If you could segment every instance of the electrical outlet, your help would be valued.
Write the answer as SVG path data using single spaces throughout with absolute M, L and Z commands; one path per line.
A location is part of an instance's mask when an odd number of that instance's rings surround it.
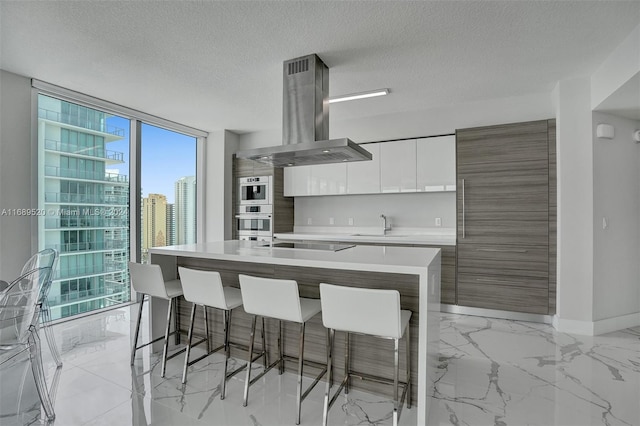
M 440 217 L 436 217 L 435 220 L 435 226 L 437 227 L 441 227 L 442 224 L 441 219 Z
M 335 223 L 335 219 L 332 217 L 329 218 L 329 223 L 330 225 L 334 225 Z
M 307 225 L 312 225 L 312 218 L 307 218 Z
M 354 224 L 354 219 L 352 218 L 348 218 L 348 224 L 349 226 L 353 226 Z

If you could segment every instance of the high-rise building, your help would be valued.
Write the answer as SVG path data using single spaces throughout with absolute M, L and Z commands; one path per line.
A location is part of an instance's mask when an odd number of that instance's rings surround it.
M 190 244 L 196 242 L 196 180 L 194 175 L 181 178 L 175 182 L 175 216 L 176 244 Z
M 105 167 L 124 163 L 124 153 L 106 150 L 107 144 L 125 138 L 125 130 L 107 124 L 108 113 L 39 94 L 38 101 L 38 138 L 39 178 L 38 205 L 41 213 L 38 217 L 38 240 L 40 248 L 56 248 L 60 254 L 57 271 L 49 295 L 52 318 L 61 318 L 128 301 L 130 297 L 128 269 L 129 251 L 129 182 L 127 176 Z
M 148 248 L 152 247 L 167 246 L 166 234 L 167 230 L 167 200 L 165 195 L 159 194 L 149 194 L 147 198 L 143 198 L 142 215 L 142 257 L 143 261 L 147 261 Z
M 176 245 L 175 209 L 175 205 L 168 202 L 167 206 L 166 221 L 167 225 L 166 232 L 167 242 L 166 240 L 166 245 Z

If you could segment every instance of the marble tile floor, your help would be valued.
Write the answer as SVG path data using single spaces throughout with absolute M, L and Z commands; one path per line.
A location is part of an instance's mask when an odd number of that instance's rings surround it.
M 441 314 L 441 354 L 435 387 L 431 392 L 429 425 L 640 425 L 640 327 L 593 337 L 557 333 L 550 325 L 449 314 Z M 219 400 L 221 355 L 214 355 L 192 366 L 187 384 L 180 384 L 183 356 L 169 360 L 166 379 L 160 377 L 159 355 L 141 350 L 132 369 L 129 365 L 130 344 L 137 306 L 133 305 L 58 324 L 54 328 L 64 360 L 63 369 L 56 370 L 44 341 L 44 355 L 49 384 L 57 380 L 55 403 L 57 426 L 104 425 L 190 425 L 265 426 L 294 424 L 296 379 L 292 372 L 279 377 L 275 370 L 251 388 L 248 407 L 242 407 L 243 373 L 229 381 L 225 401 Z M 0 370 L 0 425 L 45 425 L 26 358 L 10 368 Z M 391 404 L 386 398 L 353 390 L 348 397 L 342 395 L 330 413 L 330 425 L 390 425 Z M 320 382 L 303 404 L 302 425 L 320 425 L 324 387 Z M 404 409 L 401 418 L 401 425 L 416 425 L 416 412 Z

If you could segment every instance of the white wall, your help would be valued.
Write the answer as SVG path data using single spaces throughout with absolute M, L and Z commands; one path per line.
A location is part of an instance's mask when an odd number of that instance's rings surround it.
M 596 108 L 612 94 L 621 87 L 635 75 L 640 71 L 640 23 L 611 54 L 596 71 L 592 76 L 591 81 L 591 85 L 592 97 L 591 102 L 592 110 Z
M 401 227 L 408 228 L 427 228 L 435 226 L 435 218 L 439 216 L 442 220 L 442 228 L 455 228 L 456 212 L 455 193 L 413 193 L 350 195 L 314 197 L 295 197 L 295 226 L 307 226 L 307 219 L 311 217 L 313 226 L 325 226 L 329 227 L 326 231 L 330 233 L 329 217 L 335 218 L 334 227 L 348 227 L 348 218 L 354 218 L 353 227 L 381 227 L 380 215 L 385 214 L 390 220 L 393 228 Z
M 557 142 L 558 219 L 557 320 L 558 330 L 583 334 L 592 334 L 593 291 L 593 183 L 592 114 L 590 104 L 590 78 L 583 77 L 559 82 L 554 91 L 556 108 Z
M 593 225 L 594 233 L 594 321 L 619 317 L 640 312 L 640 145 L 633 140 L 632 132 L 640 127 L 640 122 L 602 113 L 594 112 L 593 117 L 594 221 Z M 599 123 L 611 124 L 615 130 L 614 140 L 596 138 L 596 128 Z M 603 217 L 608 221 L 607 229 L 603 229 Z
M 31 112 L 31 84 L 30 79 L 0 70 L 0 212 L 4 209 L 32 208 L 32 199 Z M 0 278 L 7 280 L 14 278 L 19 274 L 24 263 L 32 253 L 32 230 L 30 218 L 22 216 L 0 216 Z
M 232 155 L 237 151 L 238 135 L 227 130 L 210 133 L 207 139 L 206 153 L 205 188 L 205 233 L 206 241 L 216 241 L 231 239 L 232 209 L 232 193 L 233 189 L 232 180 Z
M 549 92 L 517 97 L 502 98 L 414 111 L 405 111 L 393 114 L 374 116 L 350 120 L 340 120 L 340 104 L 332 105 L 330 117 L 330 138 L 347 137 L 358 143 L 444 134 L 451 134 L 457 129 L 488 125 L 554 118 L 554 112 Z M 276 123 L 274 129 L 240 135 L 240 149 L 248 149 L 282 144 L 280 123 Z

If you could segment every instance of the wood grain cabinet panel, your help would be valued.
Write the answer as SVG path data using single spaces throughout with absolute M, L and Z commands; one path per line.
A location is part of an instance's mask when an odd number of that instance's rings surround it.
M 556 215 L 550 200 L 550 168 L 555 166 L 551 161 L 550 151 L 555 145 L 548 120 L 460 130 L 456 131 L 457 190 L 457 304 L 467 306 L 530 313 L 546 314 L 550 313 L 550 256 L 555 256 L 550 247 L 551 217 Z
M 548 157 L 548 127 L 547 120 L 524 123 L 519 123 L 460 130 L 456 131 L 456 159 L 458 174 L 467 172 L 466 168 L 475 164 L 487 165 L 498 164 L 503 168 L 517 169 L 520 162 L 525 162 L 539 160 L 547 163 Z
M 493 283 L 487 282 L 480 285 L 476 281 L 469 282 L 466 278 L 473 278 L 460 274 L 458 282 L 458 304 L 471 307 L 476 307 L 488 309 L 512 311 L 524 313 L 541 314 L 547 314 L 548 310 L 548 291 L 546 286 L 542 287 L 518 287 L 514 286 L 510 287 L 506 286 L 501 283 Z
M 548 278 L 548 247 L 539 245 L 532 246 L 500 245 L 496 244 L 488 245 L 465 244 L 461 246 L 458 252 L 459 259 L 458 272 L 472 274 L 484 270 L 490 271 L 489 273 L 500 276 L 504 275 L 508 276 L 517 275 L 525 277 L 535 277 L 544 279 Z

